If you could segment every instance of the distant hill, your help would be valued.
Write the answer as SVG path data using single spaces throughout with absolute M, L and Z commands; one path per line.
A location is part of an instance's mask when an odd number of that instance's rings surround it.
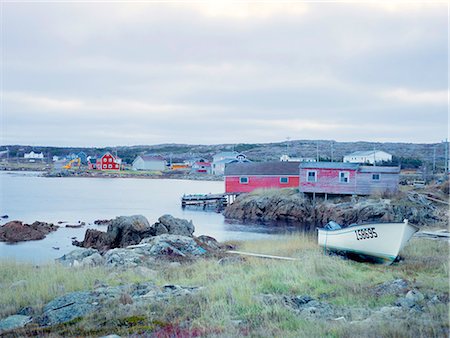
M 0 150 L 9 149 L 9 158 L 23 157 L 23 153 L 31 151 L 43 152 L 46 157 L 62 156 L 83 151 L 88 155 L 96 157 L 107 151 L 118 154 L 126 163 L 131 163 L 136 156 L 143 153 L 159 154 L 175 162 L 181 160 L 196 157 L 203 157 L 209 159 L 217 152 L 234 150 L 245 153 L 249 159 L 256 161 L 279 160 L 281 155 L 286 154 L 297 157 L 319 157 L 324 160 L 342 161 L 343 156 L 354 151 L 369 150 L 382 150 L 392 154 L 397 160 L 406 161 L 419 160 L 414 163 L 424 164 L 431 167 L 433 162 L 433 157 L 435 153 L 436 167 L 443 168 L 445 161 L 445 143 L 418 144 L 414 143 L 398 143 L 366 142 L 362 141 L 354 142 L 338 142 L 330 140 L 293 140 L 275 143 L 247 143 L 206 145 L 171 144 L 124 146 L 98 148 L 33 146 L 21 145 L 13 145 L 1 146 Z

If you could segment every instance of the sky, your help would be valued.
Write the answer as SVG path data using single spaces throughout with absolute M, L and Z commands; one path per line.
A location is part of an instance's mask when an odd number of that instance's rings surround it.
M 448 3 L 363 2 L 359 3 L 293 2 L 228 2 L 217 0 L 190 2 L 19 2 L 1 1 L 1 144 L 69 146 L 105 146 L 174 143 L 202 144 L 275 142 L 289 139 L 323 139 L 341 141 L 359 141 L 433 143 L 448 138 Z

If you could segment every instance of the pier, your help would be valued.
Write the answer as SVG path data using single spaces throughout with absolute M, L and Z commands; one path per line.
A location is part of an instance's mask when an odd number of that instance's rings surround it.
M 181 205 L 183 209 L 187 206 L 200 206 L 205 209 L 208 207 L 215 207 L 219 209 L 225 208 L 228 205 L 234 202 L 236 195 L 226 194 L 197 194 L 183 195 L 181 199 Z

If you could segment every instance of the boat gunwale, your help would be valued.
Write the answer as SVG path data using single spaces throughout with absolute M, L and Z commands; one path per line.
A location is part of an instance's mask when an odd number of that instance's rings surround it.
M 324 227 L 316 228 L 317 231 L 334 232 L 345 230 L 352 228 L 355 228 L 361 226 L 373 225 L 380 224 L 378 225 L 393 224 L 403 224 L 411 226 L 416 229 L 416 232 L 420 230 L 421 229 L 417 226 L 413 224 L 409 223 L 409 221 L 405 222 L 384 222 L 382 223 L 374 221 L 375 222 L 366 222 L 358 224 L 351 224 L 340 229 L 325 229 Z

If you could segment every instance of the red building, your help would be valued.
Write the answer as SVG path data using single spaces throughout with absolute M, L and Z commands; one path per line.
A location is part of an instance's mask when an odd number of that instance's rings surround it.
M 237 193 L 250 192 L 256 189 L 263 188 L 282 188 L 299 187 L 299 162 L 250 162 L 238 163 L 240 162 L 226 164 L 224 173 L 225 181 L 225 193 Z
M 329 162 L 310 162 L 308 163 L 301 163 L 299 167 L 300 179 L 299 191 L 304 193 L 335 194 L 362 195 L 369 195 L 374 193 L 395 192 L 398 190 L 400 167 L 365 166 L 355 163 Z
M 113 156 L 111 153 L 107 152 L 99 159 L 97 159 L 96 168 L 98 170 L 120 170 L 121 164 L 121 159 Z

